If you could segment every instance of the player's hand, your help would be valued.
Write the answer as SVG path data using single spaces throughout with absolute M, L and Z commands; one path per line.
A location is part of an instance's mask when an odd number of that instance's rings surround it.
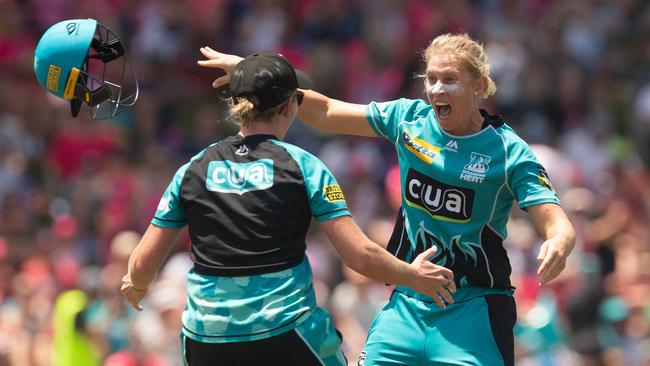
M 138 311 L 142 311 L 143 309 L 140 303 L 146 293 L 146 288 L 142 290 L 138 290 L 134 288 L 128 273 L 122 279 L 121 292 L 123 296 L 127 301 L 134 309 Z
M 450 305 L 454 302 L 451 294 L 457 291 L 455 286 L 453 272 L 447 268 L 432 263 L 429 259 L 433 257 L 438 249 L 434 246 L 417 256 L 411 265 L 415 269 L 416 276 L 411 287 L 418 292 L 430 296 L 435 301 L 439 308 L 445 309 L 446 307 L 444 300 Z
M 542 286 L 557 277 L 565 267 L 567 258 L 573 247 L 573 242 L 562 237 L 554 237 L 545 241 L 542 245 L 537 259 L 540 264 L 537 273 L 539 280 L 539 285 Z
M 208 60 L 201 60 L 197 61 L 198 65 L 205 67 L 222 69 L 227 74 L 213 81 L 212 87 L 217 88 L 226 84 L 229 83 L 230 75 L 236 66 L 244 58 L 234 55 L 217 52 L 209 47 L 203 47 L 199 50 Z

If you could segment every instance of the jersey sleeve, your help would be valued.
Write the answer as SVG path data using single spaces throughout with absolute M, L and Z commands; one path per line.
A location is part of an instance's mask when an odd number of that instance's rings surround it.
M 305 168 L 305 182 L 313 216 L 319 222 L 325 221 L 342 216 L 350 215 L 344 195 L 339 185 L 333 175 L 319 159 L 314 157 Z
M 168 186 L 159 202 L 157 209 L 151 222 L 154 225 L 167 228 L 181 228 L 187 225 L 187 221 L 183 210 L 180 204 L 180 189 L 183 178 L 190 163 L 187 163 L 178 170 Z
M 412 100 L 403 98 L 398 100 L 385 102 L 372 102 L 366 106 L 366 117 L 370 126 L 378 136 L 388 139 L 393 145 L 397 139 L 398 129 L 399 122 L 413 120 L 415 116 L 422 107 L 427 105 L 423 100 Z
M 522 142 L 513 146 L 512 151 L 509 157 L 509 165 L 510 167 L 508 172 L 511 190 L 521 209 L 531 206 L 544 203 L 551 203 L 560 204 L 558 197 L 545 169 L 537 159 L 528 145 Z
M 301 171 L 308 197 L 310 207 L 313 217 L 319 222 L 326 221 L 338 217 L 350 215 L 344 195 L 339 185 L 333 175 L 321 160 L 299 148 L 289 144 L 281 142 L 275 142 L 279 145 L 285 148 L 289 154 L 298 165 Z

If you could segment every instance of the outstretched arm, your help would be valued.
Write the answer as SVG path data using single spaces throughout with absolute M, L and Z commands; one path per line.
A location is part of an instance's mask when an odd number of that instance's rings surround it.
M 408 286 L 419 292 L 432 297 L 439 307 L 443 309 L 446 307 L 441 297 L 448 303 L 453 303 L 452 293 L 456 291 L 452 271 L 444 267 L 433 264 L 429 260 L 435 253 L 436 247 L 431 248 L 421 254 L 410 264 L 404 262 L 391 255 L 384 249 L 372 241 L 363 233 L 350 216 L 344 216 L 321 222 L 320 226 L 326 234 L 345 263 L 352 269 L 377 281 L 399 285 Z
M 533 223 L 545 241 L 542 245 L 537 259 L 540 263 L 537 273 L 540 285 L 544 285 L 558 276 L 566 266 L 566 261 L 574 246 L 575 242 L 575 233 L 572 225 L 562 208 L 559 205 L 551 203 L 529 206 L 527 209 Z
M 143 236 L 140 242 L 129 257 L 128 272 L 122 279 L 121 293 L 132 306 L 137 310 L 143 310 L 139 303 L 146 293 L 146 288 L 155 277 L 163 263 L 169 254 L 173 246 L 174 241 L 181 229 L 162 228 L 154 225 L 150 225 Z
M 349 103 L 334 99 L 310 90 L 303 90 L 305 94 L 304 101 L 299 110 L 298 115 L 300 119 L 313 127 L 335 133 L 373 137 L 377 136 L 370 126 L 365 114 L 365 105 Z M 228 83 L 230 79 L 230 75 L 236 66 L 243 58 L 237 56 L 218 52 L 208 47 L 201 47 L 200 52 L 207 58 L 197 62 L 200 66 L 224 70 L 225 74 L 212 82 L 212 87 L 217 88 Z
M 304 102 L 300 107 L 298 114 L 298 118 L 313 127 L 327 131 L 342 134 L 372 137 L 376 137 L 377 135 L 368 122 L 365 112 L 366 105 L 349 103 L 327 97 L 327 96 L 311 90 L 304 90 L 305 94 Z

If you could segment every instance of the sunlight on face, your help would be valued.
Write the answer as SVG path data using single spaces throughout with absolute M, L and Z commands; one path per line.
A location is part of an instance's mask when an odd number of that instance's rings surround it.
M 477 96 L 478 80 L 473 77 L 461 59 L 453 55 L 447 54 L 434 54 L 428 60 L 424 82 L 427 98 L 433 107 L 436 118 L 441 126 L 446 132 L 457 135 L 463 135 L 475 132 L 477 123 L 471 119 L 478 114 L 478 106 L 481 98 Z

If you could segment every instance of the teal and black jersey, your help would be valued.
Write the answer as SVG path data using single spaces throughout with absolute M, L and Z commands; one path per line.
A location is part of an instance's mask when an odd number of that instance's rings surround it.
M 191 253 L 197 273 L 223 276 L 260 274 L 283 270 L 298 265 L 305 258 L 305 236 L 313 216 L 318 222 L 349 214 L 342 192 L 334 177 L 319 159 L 297 147 L 277 140 L 274 136 L 264 135 L 241 136 L 236 134 L 210 146 L 195 156 L 178 170 L 163 196 L 151 224 L 163 227 L 178 228 L 188 225 L 192 244 Z
M 312 217 L 321 222 L 349 214 L 342 191 L 333 176 L 319 159 L 297 147 L 280 141 L 270 135 L 255 135 L 244 137 L 236 135 L 208 147 L 180 168 L 162 197 L 151 224 L 162 227 L 177 228 L 188 226 L 191 242 L 191 257 L 194 263 L 187 280 L 188 300 L 182 319 L 184 336 L 199 342 L 210 343 L 241 342 L 265 339 L 311 324 L 322 324 L 314 329 L 317 337 L 330 339 L 334 343 L 319 346 L 319 354 L 326 364 L 341 365 L 340 341 L 333 328 L 329 315 L 316 305 L 311 268 L 305 254 L 305 237 Z
M 545 171 L 528 146 L 501 118 L 481 111 L 485 121 L 483 128 L 477 133 L 466 136 L 453 136 L 441 129 L 429 104 L 422 100 L 401 99 L 396 101 L 368 104 L 366 111 L 369 123 L 378 135 L 389 140 L 397 151 L 401 176 L 402 208 L 388 248 L 400 259 L 410 261 L 426 249 L 435 245 L 439 249 L 432 261 L 453 270 L 457 286 L 502 289 L 509 289 L 511 269 L 503 241 L 506 236 L 506 225 L 514 200 L 522 209 L 541 203 L 560 203 Z

